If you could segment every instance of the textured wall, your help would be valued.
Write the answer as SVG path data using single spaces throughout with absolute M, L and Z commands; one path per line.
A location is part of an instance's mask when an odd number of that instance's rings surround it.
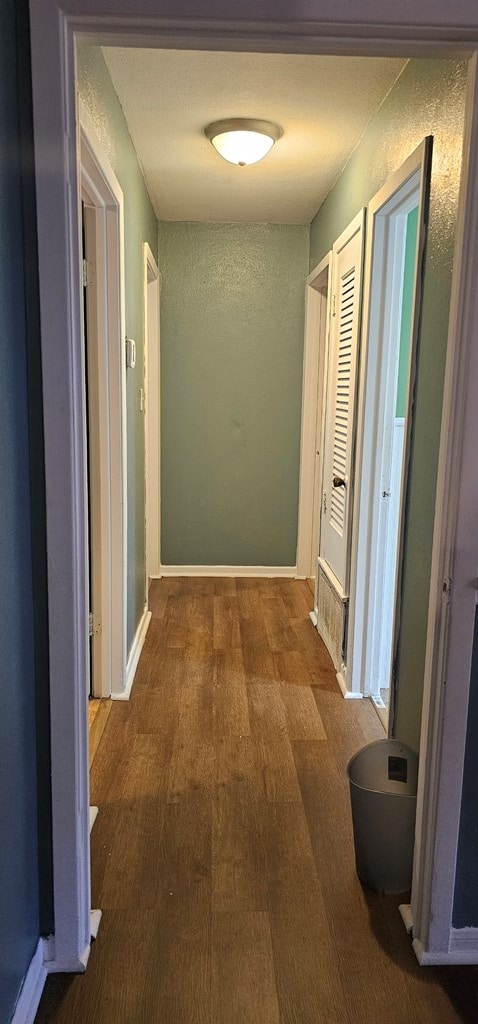
M 19 110 L 15 101 L 17 80 L 15 22 L 15 0 L 5 0 L 2 4 L 2 30 L 0 34 L 0 135 L 2 154 L 0 184 L 0 500 L 1 519 L 0 542 L 0 833 L 0 1021 L 10 1021 L 19 990 L 37 943 L 39 932 L 36 739 L 35 728 L 34 629 L 32 581 L 32 549 L 30 521 L 29 455 L 27 405 L 25 296 L 22 207 L 19 161 L 20 157 Z
M 159 254 L 163 283 L 161 303 L 162 455 L 162 564 L 295 565 L 296 548 L 305 276 L 307 272 L 309 234 L 308 227 L 255 224 L 160 223 Z
M 132 642 L 144 607 L 145 553 L 144 498 L 144 414 L 140 411 L 139 390 L 143 382 L 144 360 L 143 333 L 143 242 L 148 242 L 155 256 L 157 255 L 157 223 L 119 101 L 115 92 L 100 48 L 80 44 L 77 55 L 77 71 L 79 91 L 94 125 L 98 136 L 124 193 L 125 246 L 126 331 L 137 343 L 136 369 L 127 371 L 127 464 L 128 486 L 128 650 Z
M 363 139 L 311 226 L 311 266 L 315 266 L 359 208 L 365 205 L 427 134 L 434 137 L 429 224 L 419 346 L 415 414 L 405 550 L 403 604 L 396 713 L 396 735 L 418 748 L 419 743 L 434 509 L 444 371 L 453 259 L 455 225 L 460 169 L 467 66 L 464 62 L 429 60 L 411 60 L 369 125 Z

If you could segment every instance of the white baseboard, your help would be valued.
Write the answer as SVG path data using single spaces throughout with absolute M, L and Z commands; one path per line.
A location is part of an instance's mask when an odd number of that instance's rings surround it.
M 413 921 L 411 905 L 409 904 L 401 904 L 398 908 L 400 914 L 407 934 L 411 935 L 413 928 Z
M 98 814 L 98 807 L 90 805 L 89 810 L 89 829 L 91 833 Z
M 318 618 L 317 613 L 314 609 L 313 611 L 309 612 L 309 617 L 314 627 L 317 628 L 318 622 Z
M 23 983 L 12 1020 L 11 1024 L 33 1024 L 43 990 L 47 974 L 47 970 L 44 961 L 44 941 L 40 938 Z
M 341 670 L 336 673 L 336 677 L 343 695 L 344 699 L 348 700 L 353 699 L 362 699 L 364 695 L 360 692 L 352 691 L 348 689 L 345 679 Z
M 239 577 L 282 578 L 301 578 L 296 576 L 296 566 L 265 566 L 191 565 L 163 565 L 160 576 L 155 578 L 180 576 L 185 577 L 197 576 L 204 577 Z
M 126 670 L 126 683 L 124 691 L 111 693 L 111 700 L 129 700 L 139 659 L 152 615 L 146 606 L 142 617 L 138 626 L 132 646 L 128 658 Z
M 478 928 L 474 927 L 466 927 L 464 928 L 452 928 L 451 933 L 450 948 L 453 953 L 459 952 L 468 956 L 475 957 L 462 962 L 473 963 L 478 963 Z
M 102 916 L 102 911 L 98 909 L 90 911 L 90 927 L 91 939 L 92 941 L 96 940 Z
M 88 962 L 91 947 L 89 942 L 85 947 L 82 953 L 77 956 L 63 958 L 61 955 L 57 957 L 55 943 L 55 936 L 51 935 L 43 940 L 44 946 L 44 963 L 47 973 L 84 973 Z
M 419 963 L 422 966 L 472 965 L 478 964 L 478 928 L 466 928 L 464 929 L 451 929 L 450 938 L 450 949 L 446 951 L 430 951 L 426 950 L 423 943 L 417 939 L 413 940 L 413 947 Z

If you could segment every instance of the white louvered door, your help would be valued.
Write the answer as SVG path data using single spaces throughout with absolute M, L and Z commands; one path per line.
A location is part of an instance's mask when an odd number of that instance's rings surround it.
M 324 447 L 324 466 L 320 550 L 320 556 L 329 566 L 346 596 L 349 583 L 348 562 L 352 504 L 352 465 L 361 290 L 364 213 L 362 210 L 333 246 L 332 267 L 332 291 L 329 360 Z

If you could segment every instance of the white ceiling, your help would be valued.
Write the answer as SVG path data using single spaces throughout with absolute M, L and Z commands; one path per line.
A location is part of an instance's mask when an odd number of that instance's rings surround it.
M 158 219 L 167 220 L 309 223 L 332 187 L 374 113 L 407 62 L 401 59 L 336 57 L 115 48 L 104 48 L 103 52 L 139 158 Z M 226 117 L 254 117 L 279 123 L 285 133 L 262 162 L 246 167 L 232 165 L 223 160 L 203 134 L 207 123 Z

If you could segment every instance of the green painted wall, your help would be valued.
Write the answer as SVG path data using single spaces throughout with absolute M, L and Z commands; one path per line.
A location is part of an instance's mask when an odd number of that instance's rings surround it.
M 162 562 L 168 564 L 295 565 L 296 551 L 305 279 L 308 271 L 309 227 L 257 224 L 159 223 L 159 258 L 163 281 L 161 301 L 162 461 Z
M 399 737 L 417 747 L 419 743 L 437 464 L 454 245 L 454 235 L 460 172 L 467 66 L 465 62 L 430 60 L 411 60 L 369 124 L 361 142 L 312 223 L 310 265 L 315 266 L 359 209 L 366 204 L 427 134 L 434 136 L 429 222 L 419 344 L 414 428 L 404 556 L 404 583 L 395 731 Z
M 408 369 L 411 337 L 412 319 L 412 307 L 414 291 L 416 256 L 416 248 L 418 221 L 418 206 L 408 214 L 406 231 L 404 269 L 399 352 L 399 359 L 397 383 L 396 406 L 395 414 L 397 418 L 404 418 L 406 414 L 407 403 Z
M 142 243 L 147 241 L 157 257 L 157 222 L 118 98 L 115 92 L 100 47 L 80 45 L 77 52 L 77 76 L 80 95 L 94 124 L 96 132 L 124 193 L 126 331 L 137 343 L 136 369 L 127 371 L 127 464 L 128 486 L 128 649 L 131 644 L 144 607 L 145 542 L 144 513 L 144 415 L 140 410 L 139 391 L 143 381 L 144 356 L 143 265 Z

